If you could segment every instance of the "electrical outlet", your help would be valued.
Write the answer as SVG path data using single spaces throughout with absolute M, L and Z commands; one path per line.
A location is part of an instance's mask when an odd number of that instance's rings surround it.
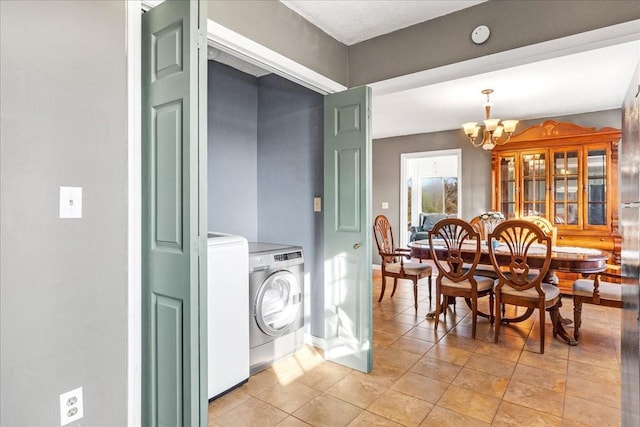
M 83 418 L 83 400 L 82 387 L 78 388 L 60 395 L 60 407 L 61 427 L 73 421 Z

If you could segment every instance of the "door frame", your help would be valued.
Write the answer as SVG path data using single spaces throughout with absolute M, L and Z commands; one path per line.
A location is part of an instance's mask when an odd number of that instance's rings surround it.
M 400 196 L 400 224 L 399 243 L 402 247 L 406 247 L 408 243 L 408 239 L 407 232 L 409 225 L 407 221 L 407 210 L 408 200 L 406 188 L 407 175 L 407 161 L 411 159 L 457 155 L 458 179 L 458 212 L 457 216 L 461 218 L 462 202 L 462 189 L 461 191 L 462 181 L 461 177 L 462 169 L 462 148 L 454 148 L 452 149 L 441 149 L 426 151 L 401 153 L 400 158 L 400 184 L 399 188 Z
M 142 214 L 141 200 L 142 162 L 141 152 L 142 142 L 141 93 L 141 78 L 142 6 L 140 0 L 130 0 L 125 2 L 127 65 L 127 102 L 128 114 L 127 143 L 128 167 L 127 178 L 128 204 L 127 208 L 128 224 L 128 253 L 127 257 L 128 268 L 127 347 L 127 426 L 138 426 L 142 424 L 142 277 L 142 254 L 141 250 L 142 228 L 141 218 Z

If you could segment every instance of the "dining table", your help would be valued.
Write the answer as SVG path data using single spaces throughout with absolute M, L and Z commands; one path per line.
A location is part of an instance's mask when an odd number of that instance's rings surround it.
M 602 272 L 607 269 L 607 261 L 610 257 L 610 253 L 598 249 L 566 246 L 553 246 L 549 269 L 543 281 L 550 283 L 555 276 L 554 271 L 562 271 L 582 274 L 584 276 L 594 273 Z M 432 258 L 430 240 L 419 240 L 409 243 L 412 258 L 417 258 L 420 262 Z M 569 345 L 577 345 L 577 341 L 564 330 L 564 325 L 573 323 L 568 319 L 558 316 L 558 320 L 553 325 L 554 336 L 558 336 Z M 546 250 L 530 251 L 527 262 L 531 268 L 541 267 L 545 259 Z M 508 264 L 511 259 L 510 253 L 505 248 L 498 245 L 494 250 L 496 261 L 500 264 Z M 468 246 L 468 250 L 463 246 L 461 250 L 462 260 L 472 262 L 475 255 L 477 246 L 473 244 Z M 479 264 L 486 265 L 492 265 L 486 242 L 482 242 Z M 536 310 L 529 308 L 526 312 L 517 318 L 503 319 L 504 323 L 520 322 L 527 319 Z M 446 256 L 446 247 L 435 239 L 434 248 L 439 257 Z M 558 310 L 562 305 L 562 299 L 560 298 L 557 306 Z

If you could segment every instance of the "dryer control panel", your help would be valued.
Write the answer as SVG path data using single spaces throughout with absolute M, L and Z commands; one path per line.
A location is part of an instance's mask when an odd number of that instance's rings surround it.
M 274 250 L 259 252 L 250 252 L 249 257 L 249 270 L 252 272 L 267 269 L 276 269 L 285 268 L 303 263 L 303 252 L 301 247 L 293 246 L 282 248 Z

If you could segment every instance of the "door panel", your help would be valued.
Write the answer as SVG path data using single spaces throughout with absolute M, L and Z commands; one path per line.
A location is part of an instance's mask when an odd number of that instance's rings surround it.
M 202 74 L 201 63 L 206 64 L 205 52 L 197 47 L 198 27 L 203 24 L 198 16 L 207 16 L 199 8 L 201 2 L 166 1 L 142 16 L 142 295 L 142 324 L 143 332 L 142 355 L 142 419 L 145 426 L 203 426 L 207 424 L 206 365 L 200 362 L 206 358 L 206 249 L 198 236 L 206 236 L 205 224 L 201 221 L 204 202 L 206 176 L 202 166 L 201 155 L 206 159 L 206 139 L 202 138 L 205 122 L 202 118 L 202 91 L 206 92 L 206 73 Z
M 345 149 L 336 149 L 334 159 L 334 169 L 336 173 L 334 180 L 337 193 L 337 230 L 343 232 L 359 232 L 361 228 L 360 217 L 359 195 L 360 191 L 360 148 L 347 148 Z
M 324 216 L 325 270 L 325 355 L 328 359 L 368 373 L 372 368 L 372 315 L 371 311 L 372 291 L 371 264 L 371 159 L 370 114 L 371 90 L 365 86 L 325 97 L 325 181 L 324 194 L 326 207 Z

